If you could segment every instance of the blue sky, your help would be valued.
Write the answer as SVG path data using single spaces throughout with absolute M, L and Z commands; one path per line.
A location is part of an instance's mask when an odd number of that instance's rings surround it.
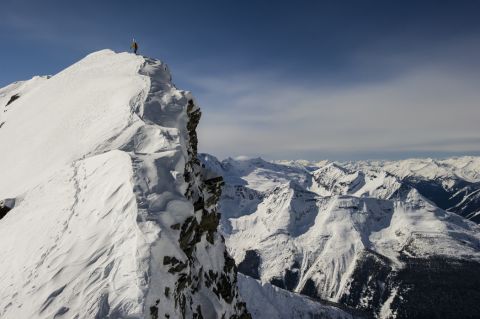
M 200 150 L 220 157 L 245 155 L 260 156 L 270 159 L 332 159 L 399 158 L 418 156 L 438 157 L 480 153 L 480 1 L 180 1 L 42 1 L 2 0 L 0 7 L 0 86 L 39 74 L 54 74 L 93 51 L 105 48 L 121 51 L 128 50 L 132 36 L 138 40 L 142 54 L 162 59 L 170 65 L 177 86 L 192 91 L 204 113 L 199 129 Z

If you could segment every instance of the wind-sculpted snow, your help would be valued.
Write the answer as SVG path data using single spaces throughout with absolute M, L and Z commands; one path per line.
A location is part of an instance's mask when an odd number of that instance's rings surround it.
M 223 175 L 226 183 L 220 204 L 222 219 L 221 223 L 227 246 L 239 267 L 245 274 L 288 290 L 320 299 L 326 299 L 367 311 L 378 318 L 420 318 L 440 315 L 443 319 L 475 314 L 480 295 L 474 287 L 480 283 L 480 226 L 455 214 L 443 210 L 427 199 L 411 184 L 390 172 L 374 167 L 356 170 L 350 165 L 324 162 L 316 164 L 302 162 L 290 163 L 270 163 L 260 159 L 242 160 L 228 159 L 220 162 L 210 155 L 201 155 L 204 166 Z M 461 306 L 461 311 L 448 313 L 456 305 Z M 443 297 L 442 305 L 430 306 Z M 470 176 L 475 169 L 473 164 L 469 166 Z M 444 276 L 444 281 L 432 280 Z
M 39 78 L 14 84 L 0 90 L 1 119 L 0 146 L 7 151 L 0 156 L 0 201 L 6 199 L 10 205 L 0 224 L 0 318 L 35 318 L 249 318 L 245 305 L 238 297 L 235 265 L 226 252 L 221 236 L 216 232 L 218 221 L 216 205 L 220 192 L 221 178 L 207 178 L 201 174 L 196 154 L 197 143 L 195 130 L 201 114 L 190 93 L 179 90 L 172 84 L 169 70 L 163 62 L 131 54 L 105 50 L 94 53 L 51 78 Z

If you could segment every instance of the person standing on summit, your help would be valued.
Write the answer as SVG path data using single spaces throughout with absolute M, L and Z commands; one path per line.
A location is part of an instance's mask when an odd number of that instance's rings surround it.
M 134 38 L 132 41 L 131 47 L 133 50 L 135 54 L 137 54 L 138 46 L 137 42 L 136 42 Z

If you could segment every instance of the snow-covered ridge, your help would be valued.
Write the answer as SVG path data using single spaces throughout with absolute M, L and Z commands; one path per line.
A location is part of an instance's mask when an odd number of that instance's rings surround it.
M 179 90 L 172 84 L 170 72 L 163 62 L 139 56 L 103 50 L 92 54 L 56 75 L 13 84 L 0 90 L 0 146 L 4 151 L 0 157 L 0 200 L 8 199 L 12 206 L 0 222 L 0 318 L 189 318 L 201 316 L 205 318 L 249 318 L 244 305 L 238 297 L 235 268 L 216 229 L 218 222 L 216 207 L 221 180 L 202 177 L 196 154 L 196 127 L 200 118 L 200 111 L 189 92 Z
M 395 161 L 368 161 L 350 162 L 344 163 L 345 166 L 358 168 L 373 167 L 384 170 L 403 178 L 410 176 L 417 176 L 432 180 L 440 178 L 452 178 L 457 177 L 473 183 L 480 182 L 480 157 L 470 156 L 464 156 L 462 157 L 455 157 L 444 159 L 434 159 L 428 158 L 410 159 Z

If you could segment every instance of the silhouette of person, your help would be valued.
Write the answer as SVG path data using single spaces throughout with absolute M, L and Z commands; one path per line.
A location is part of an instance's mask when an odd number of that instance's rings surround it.
M 136 55 L 138 50 L 138 45 L 136 41 L 133 39 L 132 42 L 131 47 L 133 50 Z

